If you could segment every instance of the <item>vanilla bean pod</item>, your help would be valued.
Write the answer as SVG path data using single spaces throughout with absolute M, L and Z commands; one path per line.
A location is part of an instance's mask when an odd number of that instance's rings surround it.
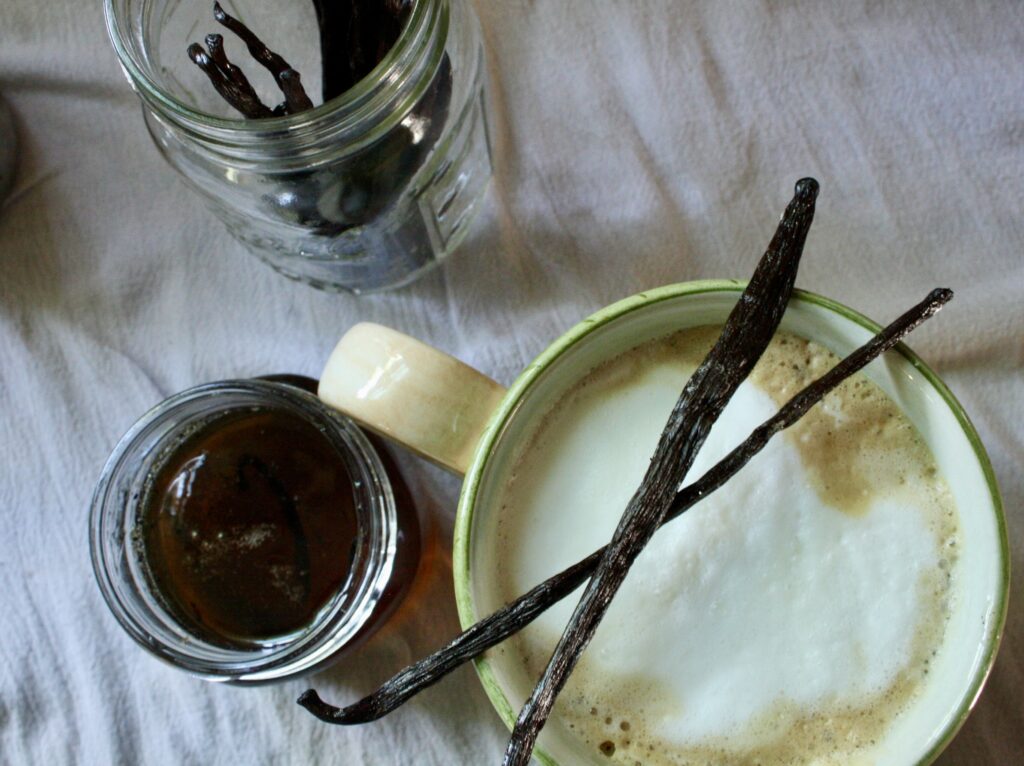
M 197 43 L 192 43 L 187 50 L 188 56 L 207 76 L 214 87 L 227 103 L 248 118 L 255 119 L 273 116 L 271 110 L 262 103 L 249 85 L 248 90 L 237 81 L 232 79 L 230 73 L 220 66 L 214 58 Z
M 738 302 L 728 316 L 718 340 L 687 383 L 673 409 L 641 485 L 631 499 L 607 548 L 533 693 L 521 710 L 504 757 L 504 766 L 526 766 L 541 731 L 560 692 L 634 562 L 665 517 L 679 487 L 716 419 L 766 348 L 788 304 L 807 232 L 813 217 L 818 185 L 812 178 L 798 181 L 791 201 L 768 248 Z
M 278 85 L 285 97 L 285 102 L 289 115 L 312 109 L 313 105 L 302 86 L 300 74 L 296 70 L 288 68 L 282 72 L 277 79 Z
M 312 688 L 301 695 L 297 702 L 325 722 L 343 725 L 366 723 L 383 717 L 426 688 L 436 683 L 462 664 L 495 646 L 525 627 L 548 608 L 571 593 L 591 576 L 605 551 L 605 546 L 474 624 L 443 648 L 399 672 L 371 694 L 343 708 L 325 703 Z M 696 481 L 682 489 L 675 498 L 662 525 L 677 518 L 695 504 L 718 489 L 740 470 L 779 432 L 793 425 L 816 404 L 842 383 L 896 344 L 939 310 L 953 295 L 951 290 L 940 288 L 934 290 L 922 301 L 895 320 L 825 374 L 808 385 L 781 407 L 777 413 L 759 426 L 740 444 Z
M 313 106 L 302 86 L 300 76 L 279 56 L 271 52 L 247 27 L 225 13 L 218 3 L 214 3 L 214 15 L 217 20 L 240 36 L 247 45 L 250 53 L 270 70 L 285 97 L 285 103 L 272 110 L 263 103 L 242 70 L 229 60 L 224 49 L 222 34 L 208 34 L 205 39 L 207 51 L 196 43 L 189 45 L 187 52 L 189 57 L 208 77 L 215 88 L 228 104 L 248 118 L 257 119 L 293 113 L 309 109 Z
M 218 2 L 214 2 L 213 14 L 216 21 L 231 31 L 245 43 L 251 56 L 271 73 L 285 97 L 288 113 L 294 113 L 312 109 L 313 105 L 301 84 L 301 79 L 299 75 L 282 56 L 270 50 L 264 42 L 243 23 L 226 13 Z
M 663 518 L 699 448 L 730 397 L 759 359 L 780 322 L 792 291 L 804 244 L 813 217 L 818 185 L 814 179 L 806 178 L 797 182 L 792 200 L 787 207 L 768 247 L 735 307 L 731 312 L 715 345 L 687 383 L 670 416 L 643 482 L 627 508 L 625 518 L 643 508 L 658 519 Z M 617 532 L 612 549 L 621 535 Z
M 235 86 L 244 99 L 246 103 L 256 105 L 256 109 L 267 109 L 262 102 L 249 81 L 240 68 L 232 63 L 228 58 L 223 43 L 223 35 L 212 33 L 206 36 L 205 40 L 209 56 Z
M 349 90 L 356 81 L 353 77 L 346 51 L 353 5 L 356 0 L 313 0 L 319 32 L 321 56 L 322 82 L 321 86 L 323 103 L 325 103 Z
M 313 0 L 319 26 L 322 64 L 322 94 L 324 103 L 342 94 L 366 76 L 383 59 L 399 37 L 411 6 L 410 0 L 385 0 L 375 3 L 356 0 Z

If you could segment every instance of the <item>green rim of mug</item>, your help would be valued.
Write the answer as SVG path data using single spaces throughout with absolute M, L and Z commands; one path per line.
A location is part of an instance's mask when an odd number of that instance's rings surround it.
M 453 575 L 457 607 L 461 626 L 466 629 L 478 620 L 470 588 L 470 550 L 473 507 L 487 461 L 496 441 L 527 391 L 550 364 L 583 338 L 612 321 L 653 304 L 687 295 L 721 292 L 742 292 L 747 283 L 741 280 L 700 280 L 665 286 L 636 294 L 603 308 L 580 322 L 557 339 L 524 369 L 511 386 L 486 426 L 463 484 L 456 516 L 453 545 Z M 1002 567 L 996 602 L 997 612 L 987 635 L 984 659 L 955 715 L 937 742 L 915 766 L 929 766 L 957 734 L 973 708 L 993 665 L 1002 635 L 1007 612 L 1010 571 L 1009 545 L 1002 501 L 991 462 L 972 423 L 960 403 L 941 379 L 907 346 L 900 342 L 894 349 L 924 377 L 940 395 L 955 417 L 970 443 L 985 477 L 996 519 Z M 517 716 L 497 681 L 488 661 L 481 656 L 473 661 L 484 690 L 506 726 L 511 730 Z M 792 299 L 825 308 L 876 334 L 882 326 L 845 305 L 815 293 L 796 289 Z M 545 766 L 559 766 L 558 762 L 538 747 L 533 756 Z

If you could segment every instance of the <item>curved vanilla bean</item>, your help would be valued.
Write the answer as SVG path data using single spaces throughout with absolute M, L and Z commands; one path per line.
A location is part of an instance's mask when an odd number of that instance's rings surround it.
M 604 546 L 576 564 L 562 571 L 468 628 L 445 647 L 401 671 L 371 694 L 343 709 L 325 703 L 313 689 L 307 690 L 297 701 L 324 722 L 352 726 L 376 720 L 393 711 L 417 693 L 439 681 L 458 666 L 500 643 L 526 626 L 549 607 L 572 592 L 591 575 L 606 550 Z M 900 341 L 952 298 L 952 290 L 941 288 L 934 290 L 921 302 L 906 312 L 822 376 L 807 386 L 791 399 L 771 418 L 760 425 L 739 445 L 695 482 L 682 489 L 676 497 L 663 524 L 677 518 L 700 500 L 717 490 L 750 461 L 774 435 L 794 424 L 816 404 L 843 382 Z
M 371 722 L 386 715 L 426 688 L 436 683 L 458 667 L 522 629 L 552 605 L 571 593 L 591 575 L 605 549 L 602 548 L 576 564 L 562 571 L 468 628 L 445 647 L 402 670 L 371 694 L 348 706 L 340 708 L 323 701 L 314 689 L 308 689 L 297 699 L 297 703 L 324 722 L 341 725 L 352 725 Z

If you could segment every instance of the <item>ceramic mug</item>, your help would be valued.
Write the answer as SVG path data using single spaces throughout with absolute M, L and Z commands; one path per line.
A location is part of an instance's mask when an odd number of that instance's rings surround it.
M 686 328 L 723 323 L 746 284 L 738 281 L 700 281 L 667 286 L 624 299 L 583 320 L 544 350 L 507 389 L 457 360 L 400 333 L 376 325 L 358 324 L 342 338 L 322 373 L 320 398 L 372 429 L 464 477 L 457 513 L 453 555 L 456 598 L 462 627 L 470 626 L 495 608 L 487 578 L 496 576 L 485 556 L 478 556 L 474 540 L 500 511 L 498 477 L 532 427 L 562 395 L 598 364 L 646 341 Z M 990 461 L 965 412 L 941 379 L 902 344 L 868 366 L 864 371 L 904 412 L 926 441 L 957 502 L 964 545 L 959 559 L 961 590 L 939 654 L 931 664 L 932 681 L 923 695 L 889 727 L 882 764 L 930 764 L 953 737 L 970 712 L 995 657 L 1005 617 L 1009 579 L 1008 545 L 1001 503 Z M 807 292 L 795 291 L 780 328 L 816 342 L 843 357 L 865 342 L 881 328 L 860 314 L 829 299 Z M 475 662 L 482 684 L 499 714 L 510 729 L 516 717 L 503 671 L 487 655 Z M 570 738 L 546 730 L 534 755 L 544 764 L 567 764 L 589 759 Z

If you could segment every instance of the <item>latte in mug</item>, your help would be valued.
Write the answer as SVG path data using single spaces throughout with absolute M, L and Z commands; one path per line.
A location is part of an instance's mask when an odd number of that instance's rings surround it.
M 686 765 L 871 763 L 890 727 L 927 687 L 930 662 L 941 644 L 956 592 L 959 529 L 955 505 L 933 457 L 907 417 L 878 387 L 859 374 L 836 390 L 795 426 L 776 438 L 725 486 L 658 532 L 637 561 L 555 708 L 549 728 L 583 758 L 598 763 Z M 480 556 L 495 563 L 482 611 L 491 611 L 607 542 L 641 478 L 678 394 L 721 330 L 703 326 L 643 344 L 595 368 L 531 424 L 499 481 L 501 511 L 476 542 Z M 838 358 L 814 343 L 780 333 L 711 432 L 685 483 L 695 480 L 802 387 L 835 364 Z M 489 655 L 514 708 L 529 695 L 577 601 L 578 593 L 545 612 L 535 623 Z

